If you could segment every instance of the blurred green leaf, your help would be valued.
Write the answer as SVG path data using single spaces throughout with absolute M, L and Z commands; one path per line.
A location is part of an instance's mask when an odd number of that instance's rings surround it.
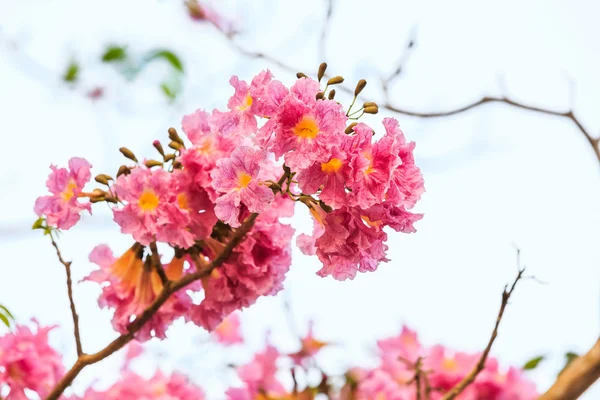
M 4 311 L 2 312 L 10 317 L 10 318 L 14 319 L 14 317 L 6 307 L 2 305 L 0 305 L 0 309 Z
M 177 94 L 175 90 L 166 83 L 162 83 L 160 86 L 164 94 L 172 101 L 177 97 Z
M 579 355 L 573 352 L 567 352 L 565 355 L 566 361 L 564 366 L 561 370 L 558 375 L 562 374 L 562 373 L 577 357 L 578 359 Z
M 63 81 L 73 83 L 77 81 L 79 72 L 79 66 L 75 61 L 71 61 L 66 70 L 66 71 L 63 76 Z
M 127 55 L 126 48 L 121 46 L 109 46 L 105 52 L 102 56 L 102 61 L 106 63 L 115 62 L 120 62 L 126 59 Z
M 40 229 L 43 228 L 44 219 L 45 218 L 41 217 L 37 219 L 32 226 L 32 230 Z
M 13 320 L 14 320 L 14 317 L 6 307 L 2 305 L 0 305 L 0 319 L 9 329 L 10 327 L 10 323 L 9 318 Z
M 9 329 L 10 327 L 10 323 L 7 317 L 4 315 L 0 313 L 0 319 Z
M 144 62 L 147 63 L 157 59 L 163 59 L 167 61 L 172 67 L 178 71 L 183 73 L 184 71 L 183 65 L 179 57 L 175 55 L 172 51 L 168 50 L 157 50 L 149 52 L 144 58 Z
M 522 368 L 524 370 L 531 370 L 535 369 L 538 365 L 545 357 L 543 356 L 538 356 L 526 362 Z

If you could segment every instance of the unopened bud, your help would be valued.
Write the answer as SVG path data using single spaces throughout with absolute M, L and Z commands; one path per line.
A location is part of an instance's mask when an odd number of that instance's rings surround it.
M 324 99 L 324 92 L 319 92 L 318 94 L 317 92 L 316 98 L 317 100 L 321 100 Z
M 164 151 L 162 146 L 160 142 L 161 141 L 156 140 L 154 142 L 153 140 L 153 145 L 160 154 L 164 157 Z
M 335 90 L 331 90 L 328 95 L 328 99 L 331 100 L 333 100 L 335 96 L 336 92 Z
M 134 154 L 130 150 L 125 147 L 121 147 L 119 150 L 125 157 L 137 163 L 138 161 Z
M 114 179 L 108 175 L 104 174 L 100 174 L 95 177 L 95 181 L 102 184 L 107 185 L 108 185 L 108 181 L 110 181 Z
M 119 168 L 119 169 L 117 173 L 117 178 L 121 175 L 128 175 L 132 172 L 131 171 L 127 166 L 123 165 Z
M 298 79 L 304 78 L 308 78 L 307 75 L 301 72 L 298 72 L 296 75 Z
M 179 150 L 183 148 L 182 144 L 176 141 L 171 141 L 168 146 L 173 149 L 175 150 Z
M 180 143 L 182 146 L 184 143 L 182 139 L 181 139 L 174 128 L 169 128 L 168 130 L 169 136 L 169 138 L 173 141 Z
M 358 124 L 357 122 L 353 122 L 345 129 L 345 133 L 348 134 L 350 134 L 354 132 L 354 127 Z
M 150 168 L 158 166 L 162 166 L 163 164 L 164 163 L 154 160 L 146 160 L 145 163 L 144 163 L 147 168 Z
M 327 67 L 327 63 L 324 62 L 320 64 L 318 71 L 318 81 L 320 82 L 323 77 L 325 74 Z
M 118 202 L 118 200 L 114 197 L 110 196 L 106 196 L 105 199 L 106 202 L 109 203 L 117 204 Z
M 377 114 L 378 112 L 378 107 L 376 106 L 369 106 L 364 108 L 364 113 L 371 114 Z
M 340 76 L 335 76 L 327 81 L 327 85 L 332 85 L 341 84 L 344 80 L 344 78 Z
M 173 153 L 169 154 L 166 154 L 164 157 L 164 161 L 167 162 L 173 160 L 175 158 L 175 154 L 171 154 Z
M 102 197 L 106 195 L 106 192 L 100 189 L 94 189 L 91 197 Z
M 361 79 L 357 84 L 354 93 L 355 96 L 358 96 L 365 87 L 367 83 L 368 82 L 364 79 Z
M 172 163 L 174 169 L 179 169 L 183 168 L 183 166 L 181 162 L 179 161 L 174 161 L 173 164 Z
M 376 103 L 374 102 L 365 102 L 363 105 L 364 108 L 372 106 L 378 107 Z
M 105 200 L 104 196 L 97 196 L 99 197 L 94 197 L 90 198 L 90 203 L 96 203 L 100 202 L 105 201 Z

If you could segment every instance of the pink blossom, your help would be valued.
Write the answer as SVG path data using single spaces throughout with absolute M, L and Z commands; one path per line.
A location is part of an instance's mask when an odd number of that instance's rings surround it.
M 416 391 L 413 387 L 405 385 L 400 385 L 389 376 L 388 374 L 381 370 L 375 369 L 368 374 L 365 378 L 360 381 L 357 392 L 356 400 L 412 400 L 416 398 Z
M 162 283 L 158 274 L 151 266 L 150 257 L 143 261 L 143 247 L 139 244 L 135 244 L 118 259 L 114 257 L 107 245 L 99 245 L 90 254 L 90 261 L 98 265 L 100 269 L 92 272 L 85 280 L 96 282 L 102 285 L 102 292 L 98 301 L 101 308 L 107 307 L 113 308 L 115 312 L 112 320 L 113 328 L 120 333 L 126 333 L 132 317 L 139 315 L 156 297 L 162 289 Z M 154 336 L 161 338 L 166 338 L 166 330 L 175 319 L 186 315 L 192 304 L 191 297 L 184 291 L 178 291 L 170 297 L 136 335 L 136 340 L 145 341 Z M 172 261 L 163 267 L 168 278 L 172 280 L 180 279 L 185 272 L 183 258 L 174 257 Z
M 261 164 L 266 158 L 266 152 L 243 146 L 233 151 L 230 157 L 219 161 L 216 168 L 211 174 L 214 190 L 223 193 L 216 201 L 215 213 L 217 217 L 233 227 L 240 227 L 239 214 L 241 204 L 245 205 L 251 213 L 263 213 L 274 199 L 273 191 L 258 179 Z
M 116 181 L 113 187 L 120 200 L 127 203 L 123 208 L 113 208 L 114 221 L 120 225 L 122 233 L 130 233 L 136 241 L 144 245 L 148 245 L 155 240 L 160 240 L 184 248 L 188 248 L 194 244 L 194 237 L 186 228 L 189 222 L 189 215 L 176 204 L 176 183 L 171 174 L 161 169 L 152 169 L 137 167 L 128 175 L 122 174 Z
M 65 372 L 59 353 L 48 344 L 48 333 L 55 327 L 42 327 L 34 320 L 36 327 L 34 331 L 25 325 L 17 325 L 15 332 L 9 332 L 0 338 L 0 393 L 9 390 L 6 400 L 25 400 L 29 398 L 26 394 L 25 389 L 36 393 L 42 398 L 46 397 Z
M 169 376 L 159 371 L 154 374 L 150 379 L 146 379 L 130 371 L 125 371 L 122 375 L 120 380 L 107 389 L 102 391 L 90 389 L 84 395 L 84 400 L 103 400 L 108 399 L 131 400 L 203 400 L 205 397 L 204 392 L 198 387 L 193 384 L 184 376 L 178 373 L 174 373 Z
M 345 124 L 347 119 L 341 105 L 332 100 L 321 100 L 317 101 L 315 97 L 319 90 L 319 82 L 306 78 L 301 78 L 293 85 L 288 95 L 281 103 L 277 114 L 272 118 L 261 128 L 258 137 L 260 143 L 267 144 L 277 157 L 285 156 L 285 162 L 292 170 L 297 171 L 308 167 L 315 162 L 325 162 L 329 159 L 331 148 L 339 145 L 344 134 Z
M 276 378 L 277 367 L 276 363 L 280 355 L 278 351 L 275 347 L 268 345 L 264 351 L 255 355 L 254 359 L 249 363 L 238 368 L 237 371 L 239 377 L 244 383 L 244 388 L 233 388 L 228 390 L 226 394 L 228 400 L 236 400 L 257 399 L 260 393 L 264 394 L 268 398 L 285 396 L 286 392 L 283 386 Z
M 240 320 L 239 313 L 232 313 L 220 323 L 214 331 L 212 332 L 218 342 L 227 345 L 240 344 L 244 342 L 240 329 Z
M 52 195 L 39 197 L 36 201 L 34 210 L 38 216 L 45 216 L 48 225 L 62 229 L 69 229 L 75 225 L 80 219 L 80 212 L 84 210 L 91 212 L 91 207 L 89 202 L 83 203 L 79 201 L 79 198 L 84 186 L 91 178 L 91 166 L 84 158 L 71 158 L 68 163 L 69 167 L 68 169 L 51 166 L 52 172 L 49 176 L 46 184 Z

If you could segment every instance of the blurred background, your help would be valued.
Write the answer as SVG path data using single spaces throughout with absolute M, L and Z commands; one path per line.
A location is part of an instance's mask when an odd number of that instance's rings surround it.
M 247 80 L 267 67 L 287 85 L 292 83 L 298 70 L 313 75 L 321 61 L 329 63 L 329 73 L 343 75 L 351 87 L 358 79 L 367 78 L 366 98 L 385 103 L 381 82 L 401 65 L 401 73 L 389 83 L 390 102 L 400 107 L 425 113 L 455 109 L 487 95 L 506 96 L 524 103 L 558 111 L 572 110 L 591 134 L 597 137 L 600 131 L 600 67 L 598 5 L 590 1 L 383 1 L 334 0 L 330 18 L 328 1 L 223 0 L 204 3 L 219 16 L 212 23 L 195 15 L 180 1 L 0 0 L 0 129 L 3 141 L 0 206 L 0 303 L 8 307 L 20 323 L 34 317 L 44 324 L 61 324 L 51 337 L 70 365 L 75 358 L 64 273 L 47 238 L 32 230 L 34 200 L 44 193 L 49 164 L 65 165 L 71 156 L 86 157 L 94 166 L 93 173 L 114 173 L 122 161 L 118 148 L 125 145 L 138 154 L 153 154 L 152 140 L 165 138 L 168 127 L 180 128 L 181 117 L 199 108 L 223 107 L 233 91 L 227 82 L 233 73 Z M 365 120 L 368 124 L 388 115 L 397 117 L 407 137 L 417 143 L 416 156 L 425 178 L 427 191 L 416 210 L 426 214 L 413 235 L 390 234 L 390 262 L 347 283 L 316 277 L 319 261 L 296 252 L 282 294 L 262 299 L 241 315 L 251 348 L 261 349 L 267 330 L 273 342 L 293 350 L 296 343 L 293 328 L 305 332 L 309 320 L 314 320 L 316 335 L 337 345 L 323 351 L 319 360 L 328 372 L 342 372 L 346 366 L 372 362 L 376 339 L 397 333 L 403 323 L 418 331 L 424 344 L 442 343 L 457 350 L 476 351 L 483 349 L 492 330 L 504 285 L 514 279 L 517 270 L 515 245 L 522 250 L 522 262 L 537 279 L 523 280 L 511 300 L 492 353 L 505 365 L 520 365 L 539 354 L 548 357 L 530 375 L 543 391 L 564 365 L 565 352 L 586 352 L 600 332 L 600 258 L 598 243 L 600 220 L 600 166 L 590 145 L 571 120 L 517 109 L 504 104 L 491 104 L 449 117 L 424 119 L 385 112 Z M 149 342 L 147 355 L 135 364 L 138 371 L 150 373 L 157 367 L 184 371 L 210 394 L 219 394 L 235 378 L 227 363 L 247 361 L 249 353 L 207 345 L 207 334 L 198 328 L 175 323 L 166 342 Z M 111 220 L 109 210 L 96 207 L 94 218 L 84 215 L 82 223 L 59 238 L 64 257 L 72 260 L 75 281 L 93 270 L 86 257 L 98 243 L 107 243 L 119 253 L 130 244 Z M 110 314 L 95 305 L 100 288 L 84 283 L 74 288 L 81 318 L 84 346 L 91 351 L 102 347 L 115 336 L 110 325 Z M 115 356 L 83 371 L 74 388 L 113 382 L 122 359 Z M 293 222 L 297 232 L 309 232 L 313 222 L 300 209 Z M 600 399 L 600 386 L 594 386 L 583 399 Z M 284 61 L 291 71 L 268 58 Z

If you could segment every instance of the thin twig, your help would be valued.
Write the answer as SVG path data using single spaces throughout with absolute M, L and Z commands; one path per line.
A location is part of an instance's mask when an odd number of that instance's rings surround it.
M 416 40 L 416 34 L 417 30 L 414 26 L 409 36 L 409 38 L 405 46 L 402 54 L 395 68 L 391 74 L 382 80 L 382 87 L 387 103 L 388 99 L 389 89 L 390 84 L 402 74 L 411 54 L 415 44 Z
M 162 282 L 163 286 L 168 284 L 169 280 L 165 272 L 161 262 L 157 247 L 156 242 L 151 242 L 150 245 L 151 255 L 152 261 Z
M 321 34 L 318 46 L 319 50 L 319 58 L 321 62 L 326 61 L 326 44 L 328 33 L 329 28 L 331 24 L 331 20 L 333 15 L 333 0 L 325 0 L 327 8 L 324 22 L 322 28 Z
M 177 281 L 167 281 L 162 290 L 155 299 L 128 327 L 128 332 L 121 335 L 110 343 L 103 349 L 96 353 L 92 354 L 84 354 L 80 355 L 75 363 L 54 388 L 45 400 L 57 400 L 83 369 L 87 366 L 99 362 L 119 350 L 134 338 L 135 334 L 143 327 L 169 298 L 172 294 L 192 283 L 205 277 L 210 275 L 213 270 L 221 266 L 231 255 L 235 247 L 242 241 L 253 226 L 259 214 L 253 212 L 244 221 L 240 227 L 236 229 L 230 239 L 219 254 L 209 263 L 206 269 L 187 274 Z M 289 171 L 282 175 L 278 182 L 280 187 L 288 178 Z
M 600 378 L 600 337 L 591 349 L 585 354 L 577 358 L 570 363 L 562 373 L 560 373 L 555 382 L 546 393 L 545 393 L 537 400 L 552 400 L 575 399 L 585 392 L 590 386 Z
M 74 327 L 74 335 L 76 344 L 77 354 L 79 358 L 84 354 L 82 348 L 79 325 L 79 317 L 77 313 L 73 297 L 72 287 L 71 268 L 71 262 L 64 260 L 58 246 L 53 237 L 51 233 L 50 236 L 52 244 L 56 251 L 60 263 L 64 265 L 66 273 L 67 281 L 67 290 L 70 306 Z
M 493 331 L 486 347 L 472 371 L 468 374 L 448 392 L 443 396 L 441 400 L 450 400 L 455 398 L 471 384 L 474 382 L 478 374 L 484 369 L 487 358 L 498 333 L 498 329 L 510 297 L 515 289 L 516 285 L 521 278 L 525 270 L 524 268 L 519 270 L 518 274 L 509 291 L 506 286 L 503 292 L 501 304 Z

